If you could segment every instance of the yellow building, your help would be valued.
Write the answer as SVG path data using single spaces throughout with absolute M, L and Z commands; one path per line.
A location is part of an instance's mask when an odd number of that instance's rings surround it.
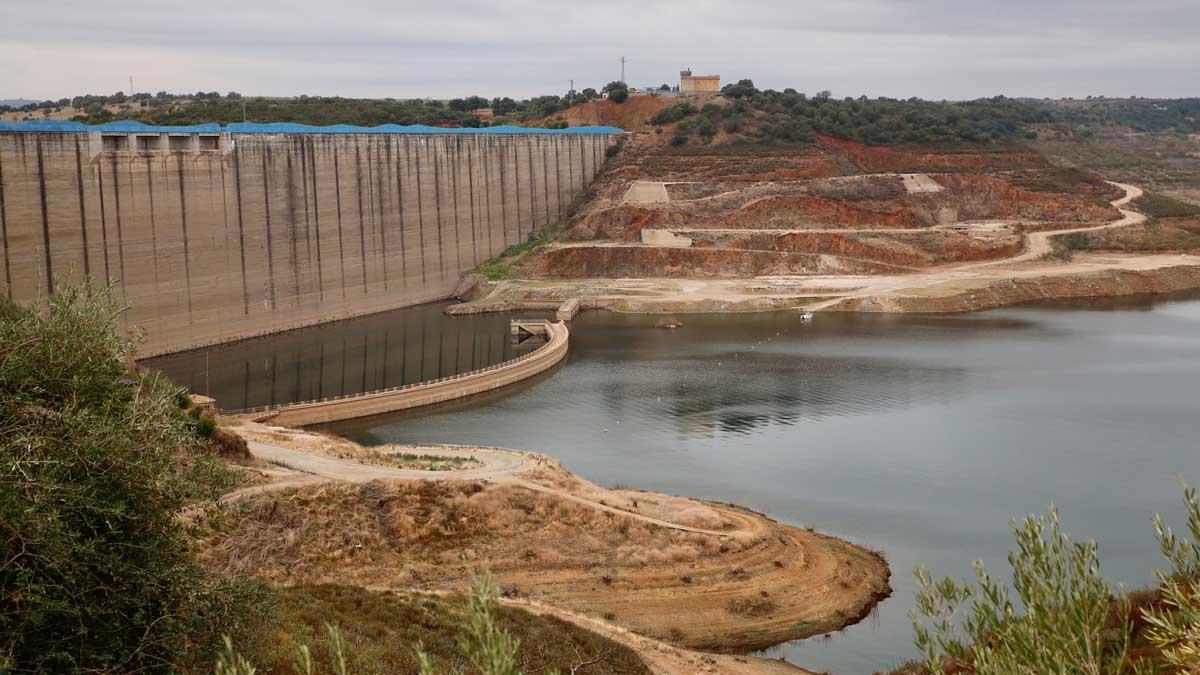
M 685 69 L 680 72 L 680 92 L 716 92 L 720 91 L 720 75 L 693 75 L 690 69 Z

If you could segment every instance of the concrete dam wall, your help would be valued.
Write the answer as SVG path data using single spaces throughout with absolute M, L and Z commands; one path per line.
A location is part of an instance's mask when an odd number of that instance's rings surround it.
M 595 176 L 616 130 L 610 128 L 554 133 L 297 133 L 241 132 L 205 126 L 198 131 L 181 128 L 137 128 L 137 132 L 94 131 L 0 131 L 0 238 L 3 293 L 17 302 L 45 301 L 60 283 L 85 277 L 115 282 L 117 296 L 128 305 L 126 327 L 145 330 L 142 355 L 163 353 L 446 298 L 466 271 L 564 216 L 573 200 Z

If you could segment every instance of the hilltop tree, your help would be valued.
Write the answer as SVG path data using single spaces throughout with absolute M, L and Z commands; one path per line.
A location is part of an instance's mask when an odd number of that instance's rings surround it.
M 751 79 L 743 79 L 734 84 L 729 84 L 722 88 L 721 92 L 724 97 L 733 99 L 753 97 L 758 91 Z
M 607 94 L 609 99 L 617 103 L 622 103 L 628 98 L 629 94 L 628 86 L 623 81 L 612 81 L 604 86 L 602 91 Z

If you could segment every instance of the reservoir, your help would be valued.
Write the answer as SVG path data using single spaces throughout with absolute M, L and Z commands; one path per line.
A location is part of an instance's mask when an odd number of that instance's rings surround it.
M 887 669 L 915 656 L 907 612 L 912 606 L 914 565 L 927 563 L 937 575 L 972 576 L 971 561 L 982 558 L 994 577 L 1008 578 L 1009 520 L 1056 504 L 1075 539 L 1096 538 L 1106 576 L 1134 587 L 1149 584 L 1162 561 L 1152 527 L 1154 513 L 1163 512 L 1177 531 L 1184 527 L 1180 473 L 1200 484 L 1200 294 L 1172 298 L 1040 305 L 956 315 L 921 316 L 819 314 L 807 324 L 795 313 L 680 316 L 682 328 L 655 328 L 660 317 L 587 312 L 572 321 L 570 355 L 561 367 L 515 388 L 439 408 L 339 423 L 323 429 L 367 444 L 421 442 L 495 445 L 547 453 L 589 480 L 741 504 L 788 523 L 812 527 L 882 551 L 892 567 L 894 594 L 861 623 L 833 636 L 787 643 L 766 652 L 812 669 L 861 674 Z M 508 316 L 445 317 L 436 304 L 210 349 L 207 387 L 223 407 L 231 408 L 388 386 L 474 368 L 509 357 Z M 202 394 L 204 352 L 192 352 L 149 362 Z

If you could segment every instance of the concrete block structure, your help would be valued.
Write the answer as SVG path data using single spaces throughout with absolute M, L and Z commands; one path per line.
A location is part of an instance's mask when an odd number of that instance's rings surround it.
M 119 298 L 131 308 L 124 314 L 127 327 L 146 331 L 141 355 L 157 354 L 447 298 L 464 272 L 563 217 L 575 196 L 584 191 L 605 160 L 605 149 L 621 130 L 610 127 L 583 127 L 559 131 L 513 128 L 440 130 L 427 127 L 319 128 L 285 125 L 153 127 L 127 122 L 99 126 L 7 123 L 0 128 L 0 292 L 17 302 L 46 301 L 65 280 L 112 280 Z
M 685 69 L 680 72 L 680 92 L 719 92 L 721 87 L 719 75 L 694 75 L 690 69 Z

